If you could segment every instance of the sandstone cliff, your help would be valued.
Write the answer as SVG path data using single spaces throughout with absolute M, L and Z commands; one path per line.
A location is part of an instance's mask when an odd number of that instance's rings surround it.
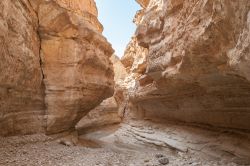
M 40 41 L 38 33 L 38 19 L 35 12 L 27 1 L 14 1 L 4 0 L 0 2 L 0 129 L 0 135 L 20 133 L 24 134 L 31 133 L 36 131 L 39 132 L 43 131 L 42 122 L 43 124 L 43 116 L 45 113 L 44 92 L 45 88 L 43 82 L 42 70 L 40 64 Z
M 0 31 L 1 29 L 0 48 L 1 53 L 0 60 L 0 135 L 21 134 L 25 134 L 38 132 L 55 133 L 73 129 L 76 123 L 90 110 L 107 98 L 113 95 L 113 70 L 112 65 L 109 59 L 113 52 L 111 46 L 101 34 L 102 30 L 102 26 L 97 19 L 97 9 L 93 0 L 20 0 L 14 1 L 4 0 L 0 2 Z
M 250 22 L 250 1 L 246 0 L 237 1 L 231 0 L 152 0 L 148 3 L 145 1 L 138 1 L 143 8 L 136 16 L 136 22 L 138 26 L 135 36 L 139 46 L 133 46 L 135 51 L 140 47 L 147 49 L 146 62 L 146 71 L 137 78 L 133 93 L 130 93 L 130 105 L 132 105 L 130 112 L 146 119 L 163 120 L 170 120 L 242 129 L 250 129 L 250 107 L 249 103 L 250 99 L 249 61 L 250 55 L 249 48 L 250 38 L 249 34 Z M 132 56 L 125 54 L 124 62 L 127 67 L 131 69 L 131 62 L 136 61 L 141 52 L 139 50 L 130 62 L 126 58 Z
M 127 73 L 125 68 L 119 59 L 116 55 L 112 55 L 110 59 L 113 65 L 114 70 L 115 92 L 113 96 L 105 100 L 99 105 L 88 113 L 87 115 L 82 118 L 76 126 L 76 129 L 80 132 L 78 133 L 85 132 L 85 130 L 87 130 L 100 128 L 109 125 L 111 125 L 119 123 L 122 121 L 124 110 L 126 106 L 125 94 L 126 96 L 126 91 L 122 86 L 124 80 L 127 76 Z

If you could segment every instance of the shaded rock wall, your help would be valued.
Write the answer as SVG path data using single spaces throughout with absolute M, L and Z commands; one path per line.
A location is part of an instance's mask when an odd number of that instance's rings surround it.
M 107 125 L 111 125 L 116 124 L 121 122 L 121 118 L 118 113 L 118 106 L 117 102 L 114 97 L 112 97 L 105 100 L 99 105 L 88 113 L 87 115 L 82 118 L 76 126 L 76 131 L 77 129 L 78 133 L 85 132 L 86 130 L 95 129 L 99 127 L 103 127 Z
M 144 9 L 136 15 L 141 15 L 137 21 L 138 27 L 135 37 L 140 47 L 144 47 L 148 50 L 145 73 L 138 79 L 134 89 L 134 93 L 130 95 L 130 101 L 133 105 L 134 111 L 131 111 L 144 118 L 151 119 L 172 120 L 203 124 L 224 127 L 243 129 L 250 129 L 250 107 L 249 103 L 250 99 L 249 64 L 249 33 L 250 1 L 246 0 L 237 1 L 231 0 L 152 0 L 145 6 L 143 2 Z
M 94 0 L 51 0 L 47 1 L 43 0 L 27 0 L 9 1 L 5 0 L 0 2 L 1 11 L 0 9 L 1 46 L 0 50 L 2 54 L 0 65 L 1 70 L 0 81 L 0 99 L 1 104 L 0 111 L 0 125 L 2 129 L 0 135 L 17 134 L 24 134 L 37 132 L 41 132 L 45 129 L 46 133 L 56 133 L 69 130 L 74 129 L 76 123 L 90 110 L 107 98 L 113 95 L 113 71 L 112 64 L 109 58 L 112 54 L 113 50 L 111 46 L 101 34 L 103 28 L 97 19 L 97 12 Z
M 114 55 L 109 58 L 110 59 L 113 65 L 114 70 L 115 90 L 114 95 L 111 97 L 105 100 L 99 105 L 90 111 L 87 115 L 82 118 L 76 126 L 77 131 L 80 133 L 90 129 L 97 129 L 104 126 L 116 124 L 121 122 L 122 120 L 124 109 L 126 106 L 125 94 L 126 92 L 121 86 L 124 80 L 127 76 L 127 73 L 125 68 L 118 57 Z

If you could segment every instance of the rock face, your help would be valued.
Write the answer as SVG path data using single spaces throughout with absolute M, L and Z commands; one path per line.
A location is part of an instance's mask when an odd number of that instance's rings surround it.
M 92 110 L 85 116 L 84 116 L 76 126 L 76 128 L 80 134 L 83 130 L 89 129 L 87 130 L 92 129 L 105 126 L 105 125 L 109 125 L 116 124 L 121 122 L 121 118 L 118 113 L 118 105 L 114 97 L 112 97 L 105 100 L 98 106 Z
M 150 0 L 135 0 L 144 8 L 146 8 L 149 3 Z
M 47 121 L 46 128 L 47 132 L 54 133 L 61 131 L 68 130 L 76 125 L 77 122 L 90 110 L 100 103 L 106 98 L 112 96 L 113 92 L 113 72 L 112 65 L 109 59 L 113 52 L 112 48 L 107 41 L 103 38 L 99 32 L 101 27 L 96 18 L 96 8 L 93 8 L 94 1 L 82 1 L 77 0 L 73 1 L 60 1 L 60 3 L 50 2 L 43 2 L 38 5 L 38 15 L 40 26 L 39 31 L 41 38 L 41 52 L 43 68 L 45 78 L 46 94 L 45 100 L 47 108 L 46 115 Z M 90 4 L 90 5 L 81 9 L 82 4 L 86 4 Z M 91 13 L 85 14 L 88 10 Z M 82 12 L 74 12 L 79 10 Z M 84 18 L 86 17 L 90 20 Z
M 0 100 L 1 104 L 0 111 L 0 119 L 1 135 L 17 134 L 24 134 L 37 132 L 41 132 L 45 129 L 46 133 L 56 133 L 68 130 L 73 129 L 77 122 L 93 108 L 107 98 L 113 95 L 113 70 L 111 61 L 109 59 L 113 52 L 111 46 L 101 34 L 102 30 L 102 26 L 97 19 L 97 12 L 94 0 L 51 0 L 47 1 L 43 0 L 29 0 L 9 1 L 5 0 L 0 2 L 0 27 L 1 31 L 0 46 L 1 55 L 0 70 Z
M 38 27 L 38 19 L 34 11 L 28 1 L 16 1 L 2 0 L 0 3 L 0 129 L 0 135 L 11 135 L 16 133 L 25 134 L 36 132 L 42 132 L 43 128 L 41 124 L 43 123 L 43 115 L 45 114 L 44 91 L 45 89 L 42 80 L 43 78 L 40 63 L 40 41 L 37 33 Z
M 127 73 L 125 68 L 119 59 L 116 55 L 114 55 L 110 58 L 113 64 L 114 72 L 115 88 L 115 92 L 113 96 L 103 101 L 102 103 L 92 110 L 85 116 L 84 116 L 76 126 L 77 131 L 80 133 L 86 131 L 84 130 L 94 129 L 110 125 L 116 124 L 121 122 L 123 116 L 123 112 L 126 104 L 125 95 L 125 90 L 122 89 L 121 84 L 122 84 L 124 79 L 127 77 Z
M 144 8 L 137 15 L 136 22 L 138 26 L 135 37 L 138 43 L 139 47 L 145 47 L 148 51 L 146 58 L 146 70 L 141 76 L 137 78 L 133 93 L 130 93 L 130 102 L 133 106 L 133 113 L 147 119 L 170 120 L 241 129 L 250 129 L 250 88 L 249 69 L 250 17 L 250 1 L 246 0 L 239 1 L 229 0 L 151 0 L 148 4 L 143 1 L 139 1 Z M 141 53 L 138 51 L 137 56 Z
M 116 86 L 113 80 L 114 75 L 112 64 L 109 58 L 113 53 L 111 46 L 101 34 L 103 28 L 97 18 L 97 10 L 94 0 L 1 0 L 0 6 L 0 135 L 29 134 L 39 132 L 45 132 L 49 134 L 72 130 L 80 119 L 93 109 L 93 111 L 82 121 L 84 126 L 97 124 L 102 125 L 120 121 L 121 117 L 150 119 L 157 120 L 168 120 L 250 130 L 250 50 L 250 0 L 136 0 L 144 8 L 137 13 L 134 21 L 138 27 L 135 35 L 132 39 L 122 60 L 112 59 L 116 72 Z M 100 105 L 101 101 L 112 96 Z

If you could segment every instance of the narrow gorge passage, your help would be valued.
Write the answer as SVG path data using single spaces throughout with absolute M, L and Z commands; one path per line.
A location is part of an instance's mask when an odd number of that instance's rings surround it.
M 113 41 L 109 38 L 110 27 L 101 21 L 100 14 L 106 14 L 100 9 L 112 10 L 112 1 L 88 0 L 0 0 L 0 166 L 141 166 L 227 166 L 250 165 L 250 23 L 250 0 L 136 0 L 139 9 L 131 20 L 136 27 L 127 45 L 123 57 L 118 49 L 121 43 Z M 103 7 L 101 3 L 110 3 Z M 133 10 L 127 9 L 130 14 Z

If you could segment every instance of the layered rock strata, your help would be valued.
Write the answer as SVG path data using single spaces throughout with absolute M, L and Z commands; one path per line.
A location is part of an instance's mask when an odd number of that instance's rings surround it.
M 108 125 L 112 125 L 117 124 L 121 122 L 121 118 L 118 113 L 118 105 L 114 97 L 112 97 L 105 100 L 99 105 L 88 113 L 87 115 L 82 118 L 76 126 L 76 129 L 78 132 L 79 133 L 94 129 L 97 129 Z
M 35 12 L 27 1 L 13 0 L 2 0 L 0 3 L 0 129 L 0 135 L 12 135 L 17 133 L 24 134 L 43 131 L 42 122 L 43 124 L 43 117 L 45 113 L 45 104 L 44 100 L 45 96 L 44 89 L 42 71 L 40 64 L 40 41 L 38 33 L 38 19 Z
M 250 2 L 247 0 L 236 1 L 232 0 L 151 0 L 148 4 L 143 1 L 141 3 L 144 9 L 137 14 L 137 22 L 138 26 L 135 37 L 139 46 L 148 50 L 146 57 L 146 71 L 138 78 L 134 87 L 134 91 L 130 96 L 130 101 L 133 106 L 133 112 L 142 117 L 148 119 L 183 121 L 186 122 L 241 129 L 250 129 L 250 107 L 249 103 L 250 99 L 249 60 L 249 52 Z
M 100 23 L 96 25 L 96 22 L 91 20 L 96 18 L 96 8 L 93 9 L 94 6 L 90 6 L 90 9 L 81 9 L 84 11 L 76 12 L 80 8 L 82 3 L 87 4 L 94 1 L 76 1 L 76 5 L 72 5 L 73 1 L 66 3 L 67 1 L 62 1 L 58 4 L 54 2 L 46 2 L 39 4 L 38 15 L 40 26 L 39 31 L 41 38 L 41 46 L 42 66 L 45 76 L 44 80 L 46 88 L 46 94 L 47 118 L 47 132 L 56 132 L 70 129 L 90 110 L 100 103 L 106 98 L 113 95 L 113 72 L 112 65 L 109 59 L 113 51 L 110 45 L 100 34 Z M 90 21 L 85 19 L 85 12 L 90 11 L 92 13 L 87 13 L 93 17 Z M 82 2 L 78 6 L 77 2 Z
M 0 2 L 1 36 L 1 51 L 2 53 L 0 65 L 0 83 L 1 87 L 0 94 L 1 102 L 0 117 L 1 135 L 16 134 L 24 134 L 37 132 L 56 133 L 73 129 L 78 121 L 90 110 L 107 98 L 113 95 L 113 70 L 111 61 L 109 59 L 113 52 L 111 46 L 101 34 L 102 30 L 102 26 L 97 19 L 97 9 L 93 0 L 75 0 L 71 1 L 65 0 L 27 0 L 9 1 L 5 0 Z
M 110 58 L 113 64 L 114 72 L 115 88 L 115 92 L 113 96 L 105 100 L 99 105 L 95 108 L 90 111 L 86 116 L 84 116 L 76 126 L 76 128 L 79 133 L 84 132 L 89 130 L 101 128 L 108 125 L 112 125 L 117 124 L 121 122 L 124 115 L 124 110 L 126 106 L 126 101 L 128 101 L 124 98 L 127 96 L 126 93 L 125 87 L 122 86 L 124 80 L 127 76 L 127 73 L 125 68 L 119 59 L 116 55 L 114 55 Z

